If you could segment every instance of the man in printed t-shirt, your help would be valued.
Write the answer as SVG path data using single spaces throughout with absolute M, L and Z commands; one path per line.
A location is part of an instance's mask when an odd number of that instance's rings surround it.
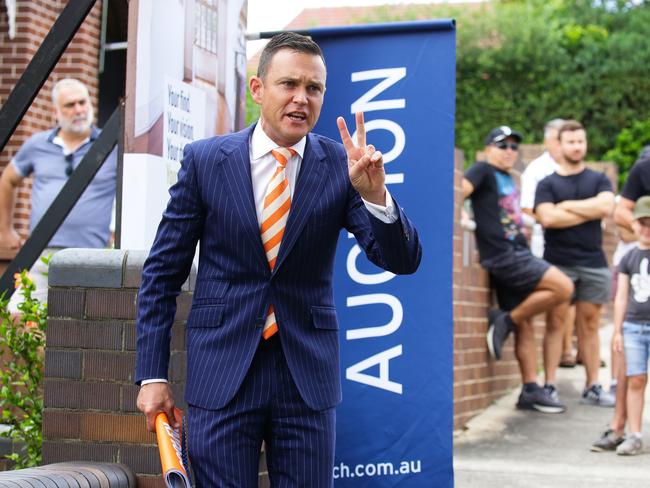
M 492 283 L 496 290 L 500 310 L 490 311 L 487 339 L 490 354 L 497 359 L 501 358 L 502 347 L 510 332 L 515 331 L 515 350 L 523 382 L 523 387 L 517 404 L 518 408 L 535 410 L 547 413 L 561 413 L 566 409 L 551 395 L 551 391 L 537 385 L 537 371 L 536 348 L 532 320 L 533 316 L 546 311 L 561 302 L 568 301 L 573 291 L 573 285 L 567 276 L 543 260 L 532 255 L 528 247 L 519 201 L 519 192 L 510 173 L 517 159 L 522 135 L 506 126 L 501 126 L 490 131 L 485 142 L 486 161 L 476 162 L 466 173 L 462 181 L 463 198 L 471 197 L 476 227 L 476 237 L 481 265 L 488 270 Z
M 601 220 L 614 210 L 614 196 L 611 182 L 604 174 L 587 168 L 584 161 L 587 151 L 587 138 L 585 129 L 579 122 L 570 120 L 564 123 L 558 133 L 563 158 L 558 171 L 550 175 L 540 182 L 536 191 L 535 212 L 545 231 L 545 246 L 544 259 L 555 265 L 571 278 L 575 286 L 576 324 L 579 354 L 585 366 L 586 382 L 581 401 L 586 404 L 611 407 L 615 401 L 602 387 L 598 381 L 598 372 L 600 365 L 600 348 L 598 332 L 602 305 L 610 299 L 611 274 L 602 247 L 602 233 Z M 554 358 L 548 364 L 547 381 L 554 386 L 561 352 L 561 336 L 568 303 L 561 303 L 553 310 L 551 324 L 547 325 L 547 334 L 553 334 L 548 354 Z

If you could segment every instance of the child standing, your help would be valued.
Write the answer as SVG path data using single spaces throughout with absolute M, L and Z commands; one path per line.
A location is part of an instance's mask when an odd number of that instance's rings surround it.
M 614 308 L 614 317 L 615 331 L 613 340 L 615 350 L 619 352 L 625 350 L 628 385 L 627 402 L 627 415 L 630 432 L 616 450 L 619 455 L 635 455 L 641 453 L 643 447 L 641 429 L 645 389 L 647 382 L 647 370 L 650 353 L 650 196 L 645 196 L 638 199 L 634 207 L 632 226 L 638 240 L 638 246 L 627 253 L 620 262 L 618 268 L 619 273 Z

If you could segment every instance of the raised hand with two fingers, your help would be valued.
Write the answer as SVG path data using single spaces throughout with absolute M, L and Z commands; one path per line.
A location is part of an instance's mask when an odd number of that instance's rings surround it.
M 352 184 L 364 200 L 379 205 L 386 206 L 385 172 L 382 153 L 372 145 L 366 145 L 366 137 L 363 113 L 355 113 L 357 144 L 355 145 L 343 117 L 338 117 L 337 122 L 342 142 L 347 154 L 348 162 L 349 177 Z

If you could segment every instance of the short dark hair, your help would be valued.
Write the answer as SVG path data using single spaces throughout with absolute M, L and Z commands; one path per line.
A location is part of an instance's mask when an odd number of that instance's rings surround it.
M 575 120 L 567 120 L 558 128 L 558 140 L 561 140 L 562 133 L 567 132 L 572 132 L 580 130 L 585 130 L 584 126 L 579 122 Z
M 258 78 L 264 78 L 269 68 L 273 56 L 279 51 L 283 49 L 287 49 L 296 52 L 320 56 L 324 63 L 324 56 L 319 46 L 310 38 L 306 36 L 292 32 L 283 32 L 272 37 L 263 50 L 260 56 L 257 73 Z

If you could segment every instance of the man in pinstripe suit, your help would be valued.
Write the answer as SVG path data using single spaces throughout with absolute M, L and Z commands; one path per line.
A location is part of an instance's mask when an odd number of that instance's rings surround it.
M 175 299 L 189 272 L 197 240 L 200 244 L 200 257 L 192 307 L 187 322 L 188 373 L 185 394 L 188 405 L 189 454 L 198 486 L 245 488 L 257 486 L 259 449 L 264 440 L 269 474 L 273 487 L 331 487 L 334 456 L 335 405 L 341 400 L 338 329 L 331 284 L 336 244 L 341 227 L 353 233 L 371 261 L 396 274 L 414 273 L 422 256 L 417 232 L 386 189 L 382 154 L 366 143 L 362 113 L 356 115 L 357 147 L 353 142 L 342 118 L 337 119 L 343 145 L 310 132 L 319 117 L 325 91 L 326 71 L 321 49 L 309 38 L 288 32 L 273 37 L 261 55 L 258 72 L 248 83 L 253 98 L 261 107 L 260 122 L 242 132 L 192 143 L 186 147 L 178 181 L 170 190 L 171 197 L 144 268 L 139 301 L 136 381 L 142 384 L 137 405 L 145 415 L 148 429 L 153 430 L 155 414 L 162 411 L 172 417 L 173 398 L 167 384 L 170 328 L 175 314 Z M 287 215 L 275 253 L 264 232 L 271 195 L 271 183 L 280 175 L 287 200 Z M 276 320 L 269 329 L 270 316 Z

